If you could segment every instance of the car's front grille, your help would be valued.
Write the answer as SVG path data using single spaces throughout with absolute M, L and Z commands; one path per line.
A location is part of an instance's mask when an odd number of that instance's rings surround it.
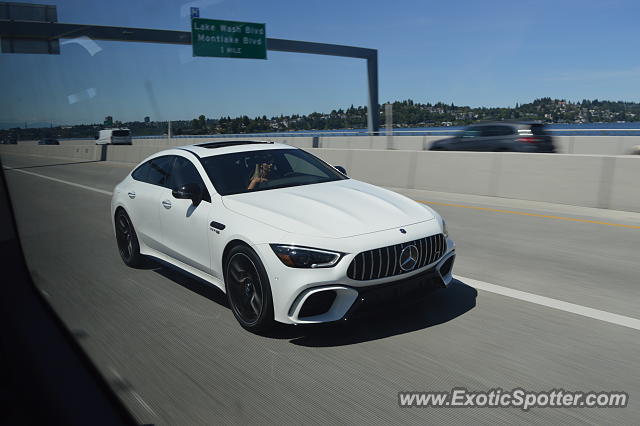
M 352 279 L 362 281 L 383 278 L 398 275 L 416 270 L 433 263 L 442 257 L 446 250 L 446 239 L 443 234 L 438 234 L 427 237 L 403 243 L 362 252 L 355 256 L 348 268 L 347 272 L 347 276 Z M 402 269 L 400 262 L 400 256 L 403 250 L 413 244 L 417 250 L 417 258 L 414 267 Z

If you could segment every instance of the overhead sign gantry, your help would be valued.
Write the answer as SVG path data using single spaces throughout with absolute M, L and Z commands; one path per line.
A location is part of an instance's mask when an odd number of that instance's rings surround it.
M 50 43 L 57 42 L 61 39 L 72 39 L 84 36 L 94 40 L 189 45 L 194 46 L 194 55 L 198 56 L 195 50 L 206 53 L 215 47 L 195 46 L 199 43 L 197 39 L 192 43 L 192 32 L 140 28 L 101 26 L 86 24 L 72 24 L 53 22 L 37 22 L 21 19 L 8 18 L 0 13 L 0 39 L 24 40 L 26 44 L 37 41 Z M 367 61 L 368 98 L 367 121 L 369 134 L 379 134 L 378 73 L 378 57 L 377 50 L 350 46 L 270 38 L 264 34 L 264 58 L 266 58 L 266 50 L 285 52 L 316 54 L 364 59 Z M 245 57 L 242 52 L 250 52 L 253 56 L 258 56 L 257 49 L 229 52 L 230 57 Z M 56 48 L 52 51 L 24 52 L 7 50 L 2 42 L 2 53 L 60 53 Z M 8 6 L 16 3 L 0 3 L 0 10 Z M 243 23 L 254 28 L 256 24 Z M 216 46 L 224 49 L 225 44 Z M 258 39 L 254 33 L 252 39 Z M 200 18 L 193 18 L 194 22 Z

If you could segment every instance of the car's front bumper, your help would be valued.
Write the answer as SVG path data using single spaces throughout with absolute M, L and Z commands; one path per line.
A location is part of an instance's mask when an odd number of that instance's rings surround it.
M 343 258 L 336 267 L 317 269 L 306 269 L 290 268 L 282 264 L 268 245 L 258 245 L 254 247 L 261 258 L 269 276 L 273 299 L 275 319 L 280 322 L 294 324 L 309 324 L 339 321 L 348 318 L 355 312 L 365 306 L 370 306 L 378 299 L 382 299 L 395 295 L 399 297 L 413 297 L 418 294 L 427 293 L 431 290 L 448 286 L 452 280 L 452 271 L 455 258 L 455 243 L 447 237 L 447 246 L 443 255 L 436 261 L 416 270 L 385 278 L 365 281 L 353 280 L 347 277 L 347 267 L 358 252 L 377 245 L 362 246 L 362 250 L 355 250 Z M 318 310 L 311 309 L 311 316 L 307 305 L 313 300 L 325 305 Z M 436 225 L 433 223 L 415 226 L 419 228 Z M 331 291 L 335 296 L 321 297 Z M 432 235 L 437 232 L 423 232 L 422 235 Z
M 385 284 L 381 284 L 360 289 L 358 297 L 351 307 L 340 320 L 348 320 L 360 315 L 388 307 L 389 303 L 395 300 L 412 301 L 418 300 L 427 296 L 431 293 L 439 289 L 445 288 L 450 284 L 452 280 L 450 272 L 443 277 L 439 270 L 436 267 L 412 277 Z M 452 263 L 455 258 L 455 252 L 451 252 L 449 258 Z M 438 263 L 438 266 L 444 265 L 445 261 Z
M 391 301 L 400 299 L 413 300 L 421 298 L 438 289 L 445 288 L 452 282 L 452 269 L 455 258 L 455 251 L 451 251 L 433 266 L 415 275 L 408 277 L 396 276 L 394 281 L 361 287 L 337 286 L 315 287 L 304 291 L 290 310 L 290 319 L 296 323 L 310 323 L 331 322 L 347 320 L 363 312 L 382 307 Z M 311 294 L 317 294 L 324 291 L 336 291 L 336 298 L 330 308 L 323 314 L 314 316 L 301 316 L 302 309 Z

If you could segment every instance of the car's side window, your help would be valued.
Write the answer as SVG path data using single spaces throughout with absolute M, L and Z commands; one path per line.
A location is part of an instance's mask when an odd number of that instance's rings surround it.
M 509 126 L 495 126 L 496 128 L 496 135 L 499 136 L 503 136 L 510 135 L 515 133 L 515 129 L 513 127 Z
M 132 172 L 132 178 L 134 179 L 142 182 L 146 182 L 147 177 L 150 167 L 150 161 L 147 161 L 141 165 Z
M 482 136 L 482 127 L 478 126 L 472 126 L 464 130 L 462 137 L 469 138 Z
M 168 186 L 173 189 L 181 185 L 193 183 L 201 184 L 204 188 L 205 186 L 203 180 L 199 173 L 191 161 L 183 157 L 176 156 L 168 183 Z
M 495 135 L 494 126 L 483 126 L 481 129 L 481 136 L 486 137 Z
M 512 134 L 515 132 L 513 127 L 505 125 L 496 125 L 492 126 L 482 126 L 482 136 L 503 136 Z
M 485 126 L 481 127 L 481 134 L 480 136 L 486 137 L 491 136 L 495 136 L 496 134 L 496 127 L 498 126 Z
M 145 181 L 148 183 L 165 187 L 168 187 L 169 180 L 172 164 L 175 158 L 174 156 L 164 156 L 162 157 L 158 157 L 149 161 L 150 165 L 148 173 Z

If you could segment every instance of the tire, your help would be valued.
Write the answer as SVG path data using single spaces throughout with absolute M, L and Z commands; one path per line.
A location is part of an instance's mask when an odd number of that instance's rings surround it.
M 119 209 L 116 213 L 115 218 L 115 224 L 116 240 L 121 258 L 126 265 L 134 268 L 142 265 L 144 261 L 144 257 L 140 252 L 139 242 L 133 225 L 128 215 L 123 209 Z
M 224 270 L 225 288 L 229 305 L 235 317 L 242 327 L 254 333 L 268 331 L 274 324 L 273 302 L 269 280 L 265 269 L 257 254 L 250 247 L 243 245 L 237 245 L 230 250 L 225 261 Z

